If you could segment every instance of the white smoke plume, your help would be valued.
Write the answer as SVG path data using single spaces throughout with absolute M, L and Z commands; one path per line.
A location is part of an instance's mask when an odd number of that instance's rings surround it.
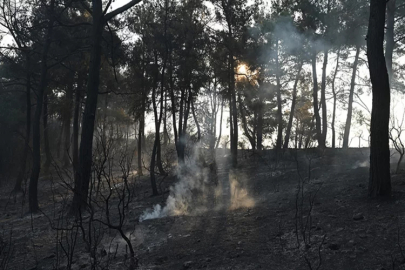
M 202 199 L 207 191 L 208 186 L 211 185 L 209 177 L 210 173 L 208 168 L 203 167 L 194 157 L 190 161 L 178 167 L 177 172 L 178 182 L 170 188 L 170 194 L 166 201 L 166 205 L 163 207 L 159 204 L 154 206 L 153 209 L 146 210 L 140 217 L 140 222 L 150 219 L 160 218 L 168 216 L 173 216 L 189 214 L 191 209 L 196 212 L 205 210 L 203 204 L 197 205 L 198 201 Z
M 177 171 L 178 182 L 170 188 L 170 194 L 166 201 L 165 206 L 157 204 L 151 209 L 146 210 L 139 218 L 140 222 L 145 220 L 165 217 L 169 216 L 190 215 L 196 215 L 201 214 L 209 210 L 218 210 L 223 209 L 234 210 L 240 208 L 252 208 L 255 204 L 255 200 L 249 196 L 246 185 L 248 177 L 243 173 L 232 170 L 226 171 L 220 176 L 216 170 L 213 172 L 209 165 L 213 163 L 201 161 L 204 159 L 199 151 L 194 151 L 196 152 L 191 159 L 179 167 Z

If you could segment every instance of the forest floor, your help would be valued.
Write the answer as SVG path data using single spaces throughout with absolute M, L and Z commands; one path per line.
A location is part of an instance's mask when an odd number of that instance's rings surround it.
M 218 188 L 215 196 L 206 198 L 210 203 L 194 212 L 191 205 L 184 215 L 168 216 L 139 222 L 140 215 L 157 204 L 165 205 L 169 192 L 154 197 L 150 196 L 148 177 L 134 178 L 135 198 L 130 204 L 130 211 L 125 224 L 125 230 L 130 234 L 140 269 L 325 269 L 405 269 L 405 172 L 392 176 L 393 197 L 385 200 L 370 200 L 367 196 L 368 172 L 368 151 L 364 149 L 328 150 L 322 153 L 300 151 L 296 159 L 293 152 L 284 154 L 283 158 L 275 160 L 271 151 L 261 156 L 245 151 L 240 154 L 238 169 L 231 170 L 225 153 L 217 153 L 218 171 Z M 56 184 L 48 178 L 40 178 L 39 199 L 43 214 L 27 215 L 27 203 L 19 196 L 15 203 L 9 192 L 9 187 L 3 186 L 0 195 L 0 226 L 3 241 L 12 243 L 12 255 L 6 269 L 66 269 L 61 249 L 62 237 L 56 237 L 57 230 L 49 225 L 61 210 L 55 203 Z M 111 237 L 100 242 L 101 252 L 100 258 L 111 258 L 106 269 L 125 269 L 127 250 L 123 241 L 116 237 Z M 72 262 L 72 269 L 90 269 L 90 258 L 79 238 Z M 168 178 L 163 184 L 165 190 L 176 184 L 174 178 Z M 298 186 L 302 187 L 298 193 Z M 65 236 L 72 236 L 65 232 Z

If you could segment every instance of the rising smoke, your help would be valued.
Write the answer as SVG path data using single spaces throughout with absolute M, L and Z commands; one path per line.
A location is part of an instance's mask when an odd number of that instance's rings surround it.
M 170 193 L 164 206 L 157 204 L 151 209 L 147 209 L 139 218 L 140 222 L 150 219 L 162 218 L 168 216 L 191 215 L 198 215 L 210 210 L 216 210 L 225 209 L 234 210 L 240 208 L 249 208 L 254 206 L 255 202 L 249 195 L 247 189 L 244 184 L 247 178 L 243 173 L 239 173 L 225 168 L 222 174 L 212 170 L 211 166 L 207 166 L 207 162 L 202 161 L 202 156 L 198 147 L 192 157 L 185 163 L 178 166 L 177 171 L 178 182 L 170 188 Z M 222 166 L 227 167 L 229 157 L 224 156 L 220 156 L 225 162 Z

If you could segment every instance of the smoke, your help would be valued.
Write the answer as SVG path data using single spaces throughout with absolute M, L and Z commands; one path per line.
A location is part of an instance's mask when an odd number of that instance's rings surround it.
M 288 55 L 293 54 L 297 54 L 298 52 L 303 50 L 303 46 L 306 42 L 306 37 L 302 34 L 297 31 L 296 27 L 293 23 L 289 18 L 280 18 L 275 26 L 274 30 L 274 34 L 283 44 L 283 48 Z
M 216 210 L 225 209 L 234 210 L 240 208 L 253 207 L 256 203 L 249 195 L 246 185 L 248 177 L 242 173 L 237 173 L 232 170 L 225 170 L 223 174 L 218 174 L 218 171 L 212 167 L 213 161 L 207 163 L 199 151 L 195 151 L 193 157 L 184 164 L 178 166 L 177 173 L 178 182 L 170 188 L 170 193 L 164 206 L 157 204 L 152 209 L 148 209 L 140 216 L 139 221 L 141 222 L 145 220 L 152 219 L 161 218 L 169 216 L 190 215 L 198 215 L 211 210 Z M 221 166 L 227 166 L 227 160 L 226 162 Z M 229 159 L 221 157 L 225 160 Z
M 247 180 L 247 178 L 244 174 L 238 173 L 240 174 L 233 173 L 235 172 L 231 172 L 229 173 L 230 195 L 230 201 L 229 210 L 233 210 L 241 208 L 251 208 L 255 205 L 255 201 L 249 196 L 247 188 L 244 187 L 245 181 L 242 180 Z
M 317 52 L 323 51 L 330 46 L 329 42 L 324 38 L 320 38 L 319 34 L 312 34 L 309 32 L 304 32 L 298 31 L 297 27 L 292 20 L 288 17 L 279 17 L 275 25 L 273 35 L 283 44 L 282 47 L 286 54 L 287 55 L 296 55 L 305 53 L 309 50 Z
M 362 168 L 366 168 L 370 166 L 369 160 L 365 160 L 363 161 L 356 161 L 354 165 L 353 164 L 352 169 Z
M 211 184 L 208 178 L 210 174 L 209 168 L 202 166 L 195 157 L 185 163 L 178 166 L 177 173 L 178 182 L 174 186 L 170 187 L 170 194 L 166 201 L 166 205 L 163 207 L 159 204 L 154 206 L 153 209 L 146 210 L 140 217 L 141 222 L 145 220 L 165 217 L 170 216 L 184 215 L 188 214 L 192 211 L 198 211 L 198 206 L 192 207 L 199 200 L 201 200 L 208 186 Z

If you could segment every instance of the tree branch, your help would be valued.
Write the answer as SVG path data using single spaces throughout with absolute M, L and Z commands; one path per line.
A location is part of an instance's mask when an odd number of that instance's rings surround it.
M 143 0 L 133 0 L 128 3 L 108 13 L 104 16 L 105 21 L 108 21 L 114 17 L 130 8 L 142 1 Z

